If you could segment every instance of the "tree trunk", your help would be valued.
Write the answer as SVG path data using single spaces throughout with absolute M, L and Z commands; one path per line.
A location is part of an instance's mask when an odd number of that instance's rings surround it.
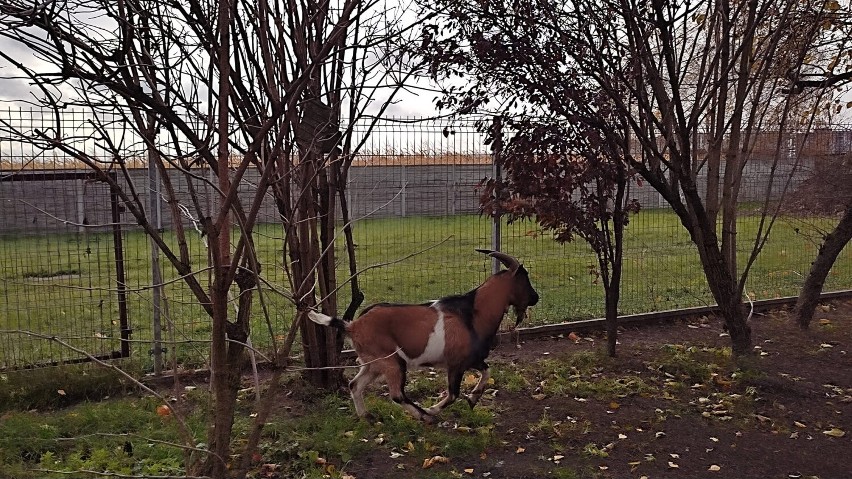
M 852 238 L 852 204 L 848 204 L 843 216 L 833 231 L 826 236 L 813 263 L 800 292 L 795 308 L 795 319 L 803 330 L 808 328 L 811 321 L 827 276 L 839 255 Z
M 618 318 L 618 308 L 620 288 L 620 283 L 614 281 L 607 289 L 605 293 L 606 310 L 605 315 L 605 320 L 607 335 L 607 352 L 608 356 L 612 357 L 616 356 Z
M 711 249 L 707 252 L 708 260 L 702 262 L 706 278 L 719 308 L 731 338 L 732 350 L 735 355 L 742 355 L 752 353 L 751 329 L 747 322 L 740 294 L 738 292 L 737 283 L 728 273 L 722 253 L 717 249 Z
M 714 223 L 709 223 L 706 217 L 700 219 L 693 208 L 688 217 L 681 216 L 681 221 L 690 233 L 692 241 L 696 245 L 706 280 L 725 322 L 725 326 L 731 336 L 732 350 L 735 355 L 748 354 L 752 352 L 751 330 L 746 320 L 738 284 L 728 267 L 725 256 L 718 243 Z M 688 189 L 687 200 L 699 205 L 697 193 L 694 189 Z

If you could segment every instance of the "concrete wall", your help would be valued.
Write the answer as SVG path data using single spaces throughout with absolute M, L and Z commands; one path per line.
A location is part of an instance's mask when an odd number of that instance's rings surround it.
M 491 165 L 447 165 L 387 166 L 353 166 L 350 171 L 348 196 L 352 218 L 365 217 L 436 216 L 479 213 L 479 195 L 475 187 L 491 174 Z M 105 183 L 89 179 L 31 181 L 41 173 L 27 172 L 28 181 L 13 181 L 7 176 L 0 183 L 0 234 L 19 234 L 55 231 L 68 232 L 82 231 L 80 224 L 87 224 L 89 231 L 107 230 L 111 222 L 110 189 Z M 771 183 L 774 198 L 778 198 L 792 169 L 790 164 L 780 165 L 772 178 L 771 161 L 751 161 L 746 165 L 740 199 L 744 201 L 760 201 Z M 170 180 L 180 202 L 192 216 L 198 216 L 191 200 L 190 185 L 195 188 L 203 208 L 208 215 L 216 200 L 215 191 L 211 184 L 208 170 L 197 170 L 189 177 L 176 171 L 170 172 Z M 119 178 L 125 192 L 139 196 L 147 209 L 150 192 L 147 169 L 130 170 L 130 180 Z M 666 207 L 666 202 L 644 181 L 641 186 L 634 184 L 631 188 L 631 197 L 638 199 L 643 208 Z M 251 202 L 256 190 L 258 175 L 256 171 L 248 171 L 240 187 L 240 197 L 246 206 Z M 278 222 L 276 207 L 268 192 L 259 215 L 260 222 Z M 162 227 L 171 228 L 172 218 L 169 206 L 161 196 Z M 810 169 L 800 168 L 793 174 L 792 188 L 804 179 Z M 135 220 L 128 212 L 122 215 L 123 228 L 134 228 Z M 185 226 L 191 227 L 192 223 L 188 216 L 183 216 Z M 698 184 L 703 193 L 705 180 L 702 175 Z M 50 172 L 53 178 L 62 172 Z

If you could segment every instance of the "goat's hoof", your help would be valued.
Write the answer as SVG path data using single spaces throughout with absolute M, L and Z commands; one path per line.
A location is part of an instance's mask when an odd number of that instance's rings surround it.
M 367 412 L 360 416 L 360 420 L 361 419 L 371 424 L 377 423 L 378 419 L 374 414 L 370 412 Z

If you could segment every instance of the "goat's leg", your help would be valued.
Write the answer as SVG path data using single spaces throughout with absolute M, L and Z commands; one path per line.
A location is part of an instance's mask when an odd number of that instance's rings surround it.
M 448 390 L 447 395 L 440 401 L 426 410 L 427 414 L 436 415 L 454 402 L 460 396 L 460 388 L 464 370 L 457 370 L 452 368 L 448 370 Z
M 413 416 L 418 419 L 431 424 L 435 420 L 430 414 L 421 407 L 409 399 L 404 392 L 404 388 L 406 380 L 406 365 L 404 361 L 400 360 L 398 364 L 385 366 L 383 373 L 388 385 L 391 399 L 400 405 Z
M 472 391 L 471 394 L 466 396 L 469 405 L 472 409 L 477 404 L 486 388 L 490 377 L 490 369 L 486 363 L 483 362 L 473 368 L 480 372 L 480 378 L 477 384 Z
M 368 365 L 362 365 L 357 374 L 349 383 L 350 394 L 354 402 L 356 413 L 359 417 L 364 417 L 367 412 L 364 400 L 364 392 L 367 386 L 379 376 L 379 373 L 375 371 Z

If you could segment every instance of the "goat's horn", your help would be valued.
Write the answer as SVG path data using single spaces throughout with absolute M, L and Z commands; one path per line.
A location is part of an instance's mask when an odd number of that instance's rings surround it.
M 489 256 L 497 259 L 514 275 L 519 268 L 520 264 L 518 260 L 511 256 L 507 254 L 500 252 L 484 249 L 476 249 L 476 251 L 486 254 Z

